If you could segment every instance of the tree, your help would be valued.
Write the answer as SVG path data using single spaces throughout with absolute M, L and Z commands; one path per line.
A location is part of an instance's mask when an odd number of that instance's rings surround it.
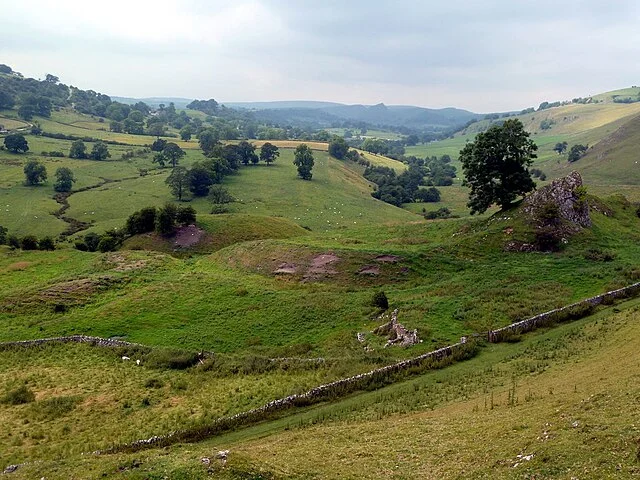
M 39 249 L 42 250 L 48 250 L 52 251 L 55 250 L 55 242 L 52 237 L 48 236 L 46 236 L 39 241 Z
M 175 228 L 175 222 L 177 211 L 177 206 L 168 202 L 165 206 L 159 209 L 155 221 L 155 231 L 162 235 L 169 235 L 173 233 Z M 185 167 L 179 167 L 172 172 L 172 175 L 177 169 L 182 169 Z
M 199 163 L 195 163 L 188 173 L 189 189 L 194 196 L 205 196 L 209 193 L 209 189 L 213 182 L 209 171 L 206 167 Z
M 126 222 L 126 230 L 129 235 L 132 235 L 150 232 L 155 229 L 155 221 L 157 212 L 155 207 L 147 207 L 135 212 L 129 216 Z
M 188 141 L 192 138 L 193 131 L 192 127 L 190 125 L 186 125 L 180 129 L 180 136 L 183 141 Z
M 484 132 L 477 135 L 475 140 L 467 144 L 460 152 L 460 157 L 465 175 L 463 185 L 471 187 L 468 204 L 472 214 L 485 212 L 492 204 L 497 204 L 503 208 L 511 204 L 519 194 L 523 196 L 534 189 L 535 185 L 528 169 L 536 155 L 537 146 L 529 137 L 529 133 L 525 131 L 522 123 L 516 119 L 508 119 L 501 125 L 494 125 Z
M 150 148 L 152 152 L 159 152 L 163 151 L 166 146 L 168 142 L 164 139 L 158 138 L 152 144 Z
M 83 159 L 87 158 L 86 146 L 82 140 L 77 140 L 72 143 L 69 153 L 69 158 Z
M 18 115 L 21 119 L 26 120 L 28 121 L 32 119 L 36 112 L 34 107 L 31 105 L 26 104 L 22 104 L 18 109 Z
M 8 92 L 0 91 L 0 109 L 9 109 L 13 108 L 15 104 L 15 100 Z
M 328 148 L 329 154 L 335 158 L 340 160 L 344 159 L 348 151 L 349 147 L 343 137 L 334 136 L 330 143 Z
M 29 151 L 28 143 L 24 136 L 20 134 L 12 134 L 5 137 L 4 142 L 5 147 L 12 153 L 23 153 Z
M 56 76 L 51 74 L 46 74 L 45 81 L 46 82 L 55 84 L 59 82 L 59 77 Z
M 562 141 L 564 142 L 557 142 L 553 149 L 555 151 L 560 155 L 566 152 L 567 148 L 568 145 L 566 141 Z
M 268 142 L 267 142 L 262 145 L 260 152 L 260 160 L 264 161 L 268 166 L 273 162 L 274 162 L 277 157 L 279 157 L 280 153 L 278 147 Z
M 168 142 L 162 151 L 162 153 L 167 160 L 172 166 L 174 169 L 178 164 L 180 159 L 185 156 L 186 152 L 182 149 L 176 144 L 172 142 Z
M 195 209 L 191 206 L 178 206 L 176 211 L 175 222 L 181 225 L 186 225 L 195 224 L 196 220 L 196 213 Z
M 183 167 L 175 167 L 172 171 L 165 181 L 165 182 L 169 187 L 173 195 L 181 201 L 183 195 L 187 189 L 189 185 L 189 175 L 187 169 Z
M 47 174 L 45 166 L 38 162 L 39 161 L 31 160 L 25 165 L 23 172 L 24 171 L 25 176 L 27 185 L 37 185 L 43 182 L 47 179 Z
M 234 201 L 234 197 L 230 194 L 226 188 L 221 185 L 214 185 L 210 190 L 209 194 L 209 198 L 213 204 L 225 204 L 230 203 Z
M 209 155 L 213 150 L 219 143 L 220 138 L 216 129 L 209 128 L 204 130 L 198 134 L 199 144 L 205 155 Z
M 33 235 L 25 235 L 20 241 L 20 246 L 22 250 L 37 250 L 38 248 L 38 242 L 37 238 Z
M 312 170 L 314 163 L 313 153 L 309 147 L 305 144 L 300 144 L 296 149 L 294 155 L 295 157 L 293 163 L 297 166 L 298 176 L 305 180 L 312 180 Z
M 100 161 L 105 160 L 111 156 L 108 150 L 107 144 L 101 141 L 99 141 L 94 144 L 91 152 L 89 158 L 93 160 L 98 160 Z
M 581 158 L 585 155 L 588 148 L 589 147 L 581 144 L 577 144 L 572 146 L 569 152 L 569 154 L 567 158 L 569 162 L 573 163 Z
M 55 174 L 56 180 L 54 184 L 54 190 L 57 192 L 67 192 L 71 191 L 73 184 L 76 180 L 72 172 L 69 168 L 65 167 L 61 167 L 56 170 Z
M 163 123 L 157 122 L 148 126 L 147 133 L 150 135 L 159 137 L 160 136 L 165 135 L 166 131 L 166 127 Z
M 259 158 L 255 152 L 256 146 L 244 140 L 239 142 L 237 146 L 237 151 L 240 157 L 241 161 L 244 165 L 248 165 L 249 163 L 258 164 Z

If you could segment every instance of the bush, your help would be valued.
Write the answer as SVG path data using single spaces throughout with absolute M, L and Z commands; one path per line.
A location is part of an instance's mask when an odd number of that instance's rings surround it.
M 178 224 L 182 225 L 186 225 L 195 224 L 196 220 L 196 212 L 194 208 L 190 206 L 179 206 L 176 211 L 176 215 L 175 219 Z
M 535 246 L 541 251 L 557 251 L 560 249 L 562 237 L 560 233 L 556 227 L 552 225 L 545 225 L 536 229 L 535 238 Z
M 371 301 L 371 304 L 376 307 L 382 310 L 387 310 L 389 307 L 389 305 L 387 297 L 384 291 L 379 291 L 374 294 Z
M 20 248 L 20 241 L 18 237 L 14 235 L 10 235 L 7 240 L 7 243 L 11 248 L 16 249 Z
M 101 237 L 101 238 L 98 244 L 97 249 L 101 252 L 108 252 L 115 251 L 118 247 L 120 243 L 116 237 L 109 235 L 105 235 Z
M 35 395 L 30 389 L 23 385 L 9 392 L 3 396 L 0 402 L 11 405 L 17 405 L 29 403 L 35 401 Z
M 55 243 L 52 237 L 47 236 L 47 237 L 42 238 L 39 243 L 39 249 L 42 250 L 55 250 Z
M 150 232 L 154 231 L 157 211 L 155 207 L 147 207 L 135 212 L 128 217 L 126 224 L 126 230 L 129 235 L 132 235 Z
M 98 250 L 98 246 L 100 242 L 101 238 L 101 236 L 96 233 L 92 232 L 90 232 L 84 236 L 84 243 L 86 244 L 88 252 L 89 251 L 94 252 Z
M 37 250 L 38 248 L 38 241 L 36 237 L 32 235 L 27 235 L 21 239 L 20 242 L 20 247 L 24 250 Z

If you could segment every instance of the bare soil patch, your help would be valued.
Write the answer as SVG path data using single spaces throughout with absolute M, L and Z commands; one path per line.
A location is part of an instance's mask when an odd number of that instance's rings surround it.
M 365 265 L 358 271 L 358 275 L 363 275 L 376 276 L 380 274 L 380 269 L 378 266 L 374 265 Z
M 21 262 L 17 262 L 7 266 L 6 270 L 9 271 L 21 271 L 26 269 L 32 265 L 34 264 L 31 262 L 23 261 Z
M 198 244 L 206 232 L 192 224 L 187 226 L 178 228 L 175 235 L 174 243 L 176 247 L 183 248 L 187 248 Z
M 318 280 L 328 276 L 334 275 L 338 272 L 332 266 L 341 259 L 336 255 L 331 253 L 325 253 L 317 256 L 313 258 L 303 278 L 306 281 Z

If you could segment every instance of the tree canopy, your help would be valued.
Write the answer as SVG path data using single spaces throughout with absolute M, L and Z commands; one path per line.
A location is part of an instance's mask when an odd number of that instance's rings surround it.
M 4 142 L 5 147 L 12 153 L 23 153 L 29 151 L 28 143 L 24 136 L 20 134 L 12 134 L 5 137 Z
M 31 159 L 24 167 L 25 180 L 27 185 L 38 185 L 44 182 L 47 178 L 47 174 L 45 166 L 37 161 Z
M 312 169 L 314 165 L 314 159 L 313 154 L 310 148 L 305 144 L 300 144 L 295 150 L 293 163 L 297 166 L 298 176 L 305 180 L 312 180 Z
M 516 119 L 508 119 L 501 125 L 494 125 L 485 132 L 478 134 L 473 142 L 468 143 L 460 152 L 460 158 L 465 176 L 463 185 L 471 187 L 468 204 L 472 214 L 485 212 L 491 205 L 496 204 L 503 208 L 509 205 L 519 196 L 523 196 L 534 189 L 535 185 L 528 169 L 536 155 L 537 146 L 529 137 L 529 133 L 525 131 L 522 123 Z
M 260 154 L 260 160 L 264 161 L 267 165 L 267 166 L 274 162 L 277 157 L 279 157 L 280 153 L 278 147 L 266 141 L 261 147 Z
M 56 180 L 54 184 L 54 190 L 57 192 L 67 192 L 71 191 L 73 184 L 76 180 L 72 172 L 69 168 L 65 167 L 61 167 L 56 170 L 55 174 Z

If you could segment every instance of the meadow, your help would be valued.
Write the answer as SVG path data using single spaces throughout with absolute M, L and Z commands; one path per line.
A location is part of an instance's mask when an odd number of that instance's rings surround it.
M 96 253 L 77 251 L 70 244 L 83 234 L 121 227 L 133 211 L 173 200 L 164 181 L 170 170 L 157 168 L 145 147 L 153 138 L 107 132 L 99 120 L 63 109 L 41 123 L 46 130 L 113 140 L 127 144 L 109 146 L 113 158 L 102 162 L 51 157 L 40 152 L 68 151 L 71 141 L 28 135 L 30 152 L 19 156 L 0 150 L 0 223 L 13 234 L 60 235 L 69 225 L 55 215 L 63 205 L 53 200 L 52 180 L 39 187 L 24 187 L 22 168 L 29 158 L 44 162 L 51 178 L 56 167 L 69 166 L 77 177 L 65 215 L 88 225 L 52 252 L 0 249 L 0 342 L 80 333 L 140 343 L 174 356 L 213 351 L 213 358 L 182 370 L 152 364 L 152 354 L 69 345 L 0 351 L 0 419 L 6 427 L 0 435 L 4 463 L 36 462 L 22 466 L 15 476 L 56 478 L 118 476 L 122 478 L 200 478 L 210 474 L 225 478 L 374 478 L 511 477 L 515 474 L 562 478 L 580 466 L 580 478 L 630 477 L 638 473 L 633 458 L 635 395 L 638 301 L 630 301 L 569 325 L 514 338 L 513 343 L 483 346 L 475 358 L 374 391 L 359 393 L 200 443 L 131 455 L 83 456 L 79 454 L 251 409 L 273 399 L 457 342 L 461 336 L 492 329 L 638 280 L 640 251 L 637 207 L 620 195 L 601 199 L 589 196 L 593 226 L 575 235 L 556 253 L 504 251 L 509 240 L 531 242 L 535 233 L 518 207 L 468 219 L 466 191 L 458 177 L 451 187 L 441 187 L 442 202 L 395 207 L 371 198 L 372 184 L 362 177 L 363 166 L 330 158 L 324 144 L 311 144 L 315 158 L 312 182 L 298 180 L 292 160 L 296 142 L 274 142 L 282 151 L 275 164 L 243 167 L 223 182 L 235 199 L 223 214 L 211 214 L 211 203 L 203 198 L 184 201 L 196 209 L 203 239 L 191 249 L 178 247 L 174 239 L 148 234 L 131 237 L 118 252 Z M 612 140 L 574 164 L 589 182 L 587 192 L 604 196 L 622 191 L 637 199 L 629 169 L 636 137 L 629 105 L 602 103 L 544 111 L 561 120 L 575 109 L 574 118 L 533 136 L 540 146 L 539 166 L 551 177 L 570 168 L 551 148 L 562 139 Z M 371 334 L 383 321 L 371 297 L 383 290 L 402 324 L 417 331 L 422 342 L 409 348 L 384 347 L 387 338 Z M 449 154 L 454 158 L 473 132 L 407 150 L 420 156 Z M 229 446 L 232 450 L 228 467 L 204 466 L 199 459 Z M 203 158 L 196 141 L 180 142 L 188 153 L 180 163 L 188 167 Z M 445 206 L 461 218 L 427 221 L 420 214 Z M 379 155 L 364 154 L 370 162 L 403 171 L 405 164 Z M 34 393 L 28 403 L 12 405 L 10 399 L 27 391 Z M 142 365 L 120 359 L 123 353 L 143 359 Z M 476 439 L 484 436 L 492 440 L 490 449 Z M 615 164 L 601 162 L 611 150 Z M 130 149 L 134 158 L 120 159 Z

